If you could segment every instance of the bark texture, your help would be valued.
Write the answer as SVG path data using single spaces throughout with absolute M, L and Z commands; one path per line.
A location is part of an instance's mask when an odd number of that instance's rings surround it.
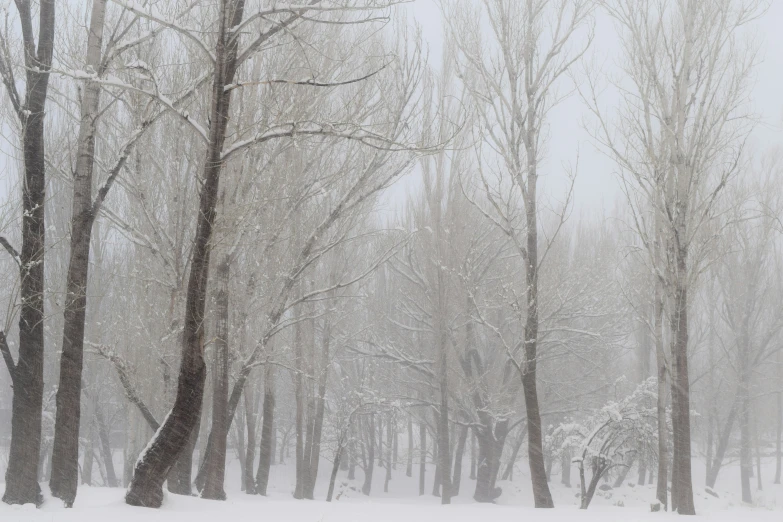
M 19 353 L 17 362 L 8 366 L 13 385 L 11 439 L 6 476 L 6 487 L 2 500 L 9 504 L 42 503 L 43 499 L 38 481 L 41 435 L 43 389 L 44 336 L 44 276 L 46 180 L 44 127 L 45 109 L 54 44 L 55 22 L 55 0 L 41 0 L 39 7 L 38 42 L 36 48 L 31 3 L 17 0 L 16 5 L 21 21 L 26 80 L 26 93 L 22 103 L 14 85 L 3 76 L 14 108 L 20 119 L 24 167 L 22 190 L 22 247 L 18 258 L 20 265 L 20 284 Z M 13 362 L 6 357 L 7 364 Z

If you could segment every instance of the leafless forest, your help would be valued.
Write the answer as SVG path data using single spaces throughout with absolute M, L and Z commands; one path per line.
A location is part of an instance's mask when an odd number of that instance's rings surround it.
M 78 506 L 83 485 L 124 488 L 127 504 L 157 508 L 173 493 L 220 500 L 232 495 L 267 495 L 273 466 L 295 467 L 294 499 L 314 499 L 317 478 L 328 481 L 328 502 L 349 482 L 368 496 L 404 476 L 446 505 L 462 491 L 478 503 L 494 503 L 516 471 L 523 469 L 535 508 L 554 508 L 552 484 L 571 486 L 586 510 L 601 484 L 656 484 L 645 508 L 695 514 L 694 493 L 713 492 L 723 468 L 739 461 L 736 489 L 748 506 L 765 486 L 780 483 L 783 428 L 783 155 L 751 139 L 760 119 L 751 106 L 758 67 L 771 52 L 752 29 L 772 4 L 763 0 L 441 0 L 443 55 L 435 56 L 405 0 L 2 0 L 0 4 L 0 119 L 0 352 L 0 469 L 5 471 L 4 503 L 41 505 L 50 496 Z M 589 116 L 573 121 L 611 166 L 619 196 L 602 209 L 575 208 L 580 179 L 593 177 L 576 148 L 565 156 L 552 154 L 551 113 L 565 100 L 578 101 Z M 592 51 L 598 21 L 615 33 L 615 67 L 607 73 Z M 229 473 L 239 473 L 242 492 L 227 489 Z M 774 475 L 762 472 L 762 459 L 776 462 Z

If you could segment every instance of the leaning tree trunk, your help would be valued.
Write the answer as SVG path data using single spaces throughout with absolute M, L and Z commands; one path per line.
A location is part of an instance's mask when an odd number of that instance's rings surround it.
M 274 457 L 273 444 L 273 440 L 275 436 L 274 427 L 275 394 L 274 381 L 274 367 L 268 360 L 265 367 L 264 386 L 264 396 L 262 418 L 262 432 L 261 436 L 259 464 L 258 471 L 256 477 L 256 493 L 266 497 L 271 464 Z
M 211 435 L 213 435 L 213 450 L 206 455 L 206 478 L 204 487 L 201 493 L 202 498 L 217 500 L 225 500 L 226 496 L 224 489 L 225 469 L 227 446 L 227 438 L 230 425 L 228 419 L 228 395 L 229 361 L 228 335 L 229 329 L 229 295 L 230 261 L 229 256 L 225 255 L 217 270 L 216 322 L 215 327 L 213 381 L 214 380 Z
M 71 226 L 70 257 L 68 266 L 64 310 L 64 324 L 60 364 L 59 385 L 57 391 L 51 480 L 49 484 L 53 496 L 60 498 L 70 508 L 73 504 L 77 493 L 81 394 L 90 246 L 91 233 L 97 210 L 93 209 L 92 192 L 96 126 L 99 113 L 99 96 L 101 88 L 97 82 L 86 81 L 81 106 L 81 116 L 76 163 L 74 175 Z M 101 69 L 101 51 L 106 5 L 106 0 L 93 0 L 88 38 L 86 66 L 96 72 Z
M 22 24 L 26 81 L 25 99 L 23 104 L 16 95 L 16 85 L 12 87 L 12 103 L 21 121 L 24 168 L 22 188 L 22 249 L 17 257 L 20 267 L 19 357 L 15 366 L 10 355 L 5 356 L 13 387 L 11 430 L 11 440 L 6 475 L 6 488 L 2 500 L 9 504 L 42 503 L 43 499 L 38 481 L 38 467 L 40 455 L 43 389 L 44 337 L 44 274 L 45 228 L 44 212 L 46 195 L 44 119 L 50 69 L 52 62 L 55 22 L 55 0 L 40 0 L 39 5 L 39 20 L 37 53 L 33 31 L 31 2 L 16 2 Z
M 159 507 L 163 501 L 162 484 L 198 422 L 203 397 L 206 372 L 204 357 L 204 334 L 203 325 L 210 255 L 210 245 L 215 218 L 219 181 L 222 165 L 222 152 L 230 110 L 231 91 L 224 88 L 233 81 L 236 65 L 238 38 L 232 38 L 231 28 L 238 26 L 243 17 L 244 0 L 226 1 L 221 4 L 220 23 L 215 56 L 215 69 L 210 116 L 209 138 L 199 205 L 199 210 L 186 298 L 186 309 L 183 333 L 181 364 L 175 401 L 171 411 L 151 442 L 137 461 L 126 498 L 127 504 L 150 507 Z

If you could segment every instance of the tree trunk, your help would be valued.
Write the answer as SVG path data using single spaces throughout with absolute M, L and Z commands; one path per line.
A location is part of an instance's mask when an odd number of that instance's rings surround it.
M 295 325 L 294 343 L 295 355 L 295 387 L 296 415 L 295 419 L 296 429 L 296 452 L 295 456 L 296 462 L 296 481 L 294 494 L 294 498 L 298 499 L 302 499 L 304 495 L 305 475 L 306 474 L 304 456 L 305 430 L 304 421 L 304 385 L 303 381 L 304 365 L 303 349 L 302 342 L 301 322 L 297 321 Z
M 660 282 L 654 281 L 654 317 L 653 322 L 655 330 L 654 337 L 656 352 L 657 380 L 657 421 L 658 443 L 658 464 L 656 490 L 656 498 L 665 511 L 668 505 L 668 485 L 667 481 L 668 473 L 668 427 L 666 409 L 668 389 L 667 382 L 667 367 L 666 356 L 663 341 L 663 290 Z
M 419 479 L 419 495 L 421 496 L 425 494 L 426 464 L 427 447 L 426 432 L 426 425 L 424 422 L 420 422 L 419 426 L 420 444 L 420 451 L 419 449 L 420 456 Z
M 438 466 L 436 472 L 440 470 L 441 496 L 441 504 L 450 504 L 451 498 L 451 458 L 449 436 L 448 409 L 448 356 L 446 335 L 447 335 L 445 324 L 441 324 L 439 329 L 440 355 L 440 362 L 439 366 L 440 378 L 440 405 L 438 413 L 439 422 L 438 423 Z M 444 313 L 439 313 L 440 317 Z M 440 321 L 445 320 L 441 317 Z
M 274 421 L 275 400 L 274 367 L 268 360 L 265 366 L 264 387 L 264 395 L 260 454 L 258 471 L 256 477 L 256 493 L 262 495 L 266 496 L 267 492 L 269 476 L 272 461 L 274 457 L 273 444 L 273 439 L 275 438 Z
M 741 376 L 742 382 L 740 386 L 740 399 L 741 403 L 740 424 L 740 469 L 741 481 L 742 501 L 748 504 L 752 504 L 752 496 L 750 482 L 753 464 L 751 453 L 750 428 L 750 403 L 748 391 L 748 384 L 746 378 L 746 372 L 743 371 Z
M 387 432 L 387 446 L 386 451 L 387 455 L 386 464 L 386 470 L 384 484 L 384 493 L 388 493 L 388 489 L 389 483 L 392 478 L 392 446 L 391 441 L 393 437 L 392 428 L 392 419 L 388 419 L 386 424 Z M 384 451 L 382 447 L 380 451 Z
M 685 281 L 687 252 L 684 247 L 677 248 L 678 272 L 674 296 L 674 306 L 672 322 L 673 346 L 672 355 L 674 366 L 673 370 L 672 397 L 673 454 L 672 509 L 681 514 L 695 515 L 691 469 L 690 404 L 688 361 L 688 299 L 687 282 Z
M 198 438 L 199 432 L 198 428 L 201 420 L 201 411 L 199 411 L 197 421 L 185 447 L 180 453 L 176 461 L 172 467 L 167 477 L 167 490 L 172 493 L 189 496 L 193 494 L 192 487 L 192 481 L 193 455 Z
M 368 449 L 367 462 L 364 469 L 364 482 L 362 488 L 362 493 L 367 496 L 369 496 L 371 491 L 374 466 L 375 452 L 375 429 L 374 414 L 370 414 L 369 419 L 369 425 L 367 430 L 368 434 Z
M 110 435 L 108 427 L 106 423 L 100 406 L 97 406 L 95 411 L 98 430 L 101 447 L 101 452 L 106 472 L 107 485 L 110 487 L 118 487 L 119 483 L 116 477 L 113 460 L 113 454 L 110 443 Z
M 211 433 L 213 437 L 213 449 L 206 456 L 206 478 L 204 487 L 201 493 L 202 498 L 217 500 L 226 500 L 226 495 L 224 489 L 225 467 L 227 448 L 227 440 L 230 424 L 228 417 L 229 341 L 229 297 L 230 257 L 226 254 L 217 268 L 217 275 L 216 315 L 214 347 L 212 424 Z
M 195 240 L 192 248 L 191 267 L 186 296 L 186 309 L 183 333 L 181 363 L 175 402 L 168 416 L 138 460 L 126 498 L 127 504 L 148 507 L 159 507 L 163 501 L 162 484 L 197 425 L 203 397 L 206 371 L 204 359 L 204 312 L 210 256 L 210 246 L 215 219 L 219 180 L 222 167 L 222 153 L 230 111 L 231 91 L 224 88 L 233 81 L 236 65 L 238 38 L 231 38 L 231 28 L 239 25 L 243 17 L 244 0 L 227 0 L 221 4 L 219 33 L 217 39 L 215 70 L 211 103 L 209 137 L 200 198 Z
M 470 477 L 468 477 L 472 480 L 476 480 L 476 455 L 477 451 L 475 429 L 471 429 L 471 449 L 470 456 L 471 454 Z
M 407 456 L 406 477 L 412 477 L 413 461 L 413 451 L 414 447 L 413 430 L 413 425 L 412 418 L 409 414 L 408 419 L 408 445 Z
M 319 467 L 322 432 L 325 409 L 325 398 L 328 380 L 331 334 L 331 328 L 328 320 L 324 326 L 322 356 L 320 368 L 321 372 L 316 400 L 316 407 L 315 416 L 313 424 L 312 437 L 309 464 L 308 482 L 305 494 L 305 498 L 314 499 L 314 490 Z
M 781 477 L 783 454 L 781 450 L 781 440 L 783 433 L 783 393 L 779 392 L 776 395 L 776 469 L 774 483 L 779 485 L 781 482 Z M 778 368 L 780 368 L 780 363 L 778 363 Z
M 458 496 L 461 484 L 462 466 L 468 434 L 468 426 L 462 426 L 460 432 L 455 452 L 453 470 L 453 477 L 451 487 L 451 492 L 452 496 Z
M 81 116 L 76 165 L 74 175 L 71 226 L 70 257 L 67 272 L 66 293 L 64 307 L 64 324 L 60 365 L 59 384 L 56 396 L 56 412 L 53 445 L 52 473 L 49 486 L 53 496 L 62 499 L 67 508 L 72 506 L 77 493 L 81 393 L 85 324 L 91 231 L 96 214 L 92 201 L 92 193 L 95 140 L 101 86 L 96 82 L 86 81 L 81 106 Z M 105 14 L 106 0 L 93 0 L 88 38 L 86 66 L 97 72 L 101 69 L 101 51 Z
M 257 405 L 254 399 L 254 393 L 252 385 L 246 387 L 244 393 L 246 417 L 247 421 L 247 442 L 243 480 L 245 487 L 246 494 L 255 494 L 256 490 L 255 481 L 253 472 L 255 459 L 256 431 L 256 421 Z
M 720 470 L 727 450 L 730 442 L 731 433 L 738 414 L 740 401 L 735 398 L 732 404 L 725 423 L 723 430 L 719 432 L 719 437 L 715 450 L 715 454 L 713 460 L 706 478 L 706 485 L 711 488 L 714 488 Z M 737 394 L 741 393 L 738 389 Z
M 570 488 L 571 486 L 571 451 L 567 449 L 563 451 L 561 459 L 561 482 L 565 487 Z
M 343 442 L 342 440 L 338 442 L 338 446 L 333 465 L 331 473 L 328 491 L 326 501 L 331 503 L 333 496 L 336 479 L 340 466 L 341 457 L 343 450 Z
M 39 21 L 37 54 L 32 25 L 31 2 L 15 2 L 22 22 L 25 56 L 26 92 L 23 106 L 14 96 L 14 106 L 21 120 L 24 169 L 22 188 L 22 248 L 18 258 L 20 269 L 19 355 L 15 366 L 9 356 L 6 360 L 13 387 L 11 437 L 3 501 L 9 504 L 42 503 L 43 499 L 38 481 L 38 467 L 40 455 L 43 389 L 44 337 L 44 277 L 46 184 L 44 122 L 49 76 L 52 60 L 55 25 L 55 0 L 40 0 L 39 5 Z
M 554 506 L 547 481 L 544 462 L 541 420 L 537 392 L 537 347 L 539 322 L 538 309 L 538 252 L 536 194 L 537 172 L 534 158 L 529 158 L 528 193 L 525 203 L 527 227 L 527 264 L 526 268 L 527 296 L 527 319 L 525 327 L 525 369 L 521 376 L 527 415 L 528 431 L 528 458 L 536 508 L 553 508 Z

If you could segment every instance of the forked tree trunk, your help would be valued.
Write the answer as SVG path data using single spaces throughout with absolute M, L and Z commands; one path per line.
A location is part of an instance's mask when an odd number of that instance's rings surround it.
M 40 455 L 43 389 L 44 335 L 44 274 L 45 228 L 44 212 L 46 197 L 44 122 L 49 76 L 52 60 L 55 25 L 55 0 L 40 0 L 39 5 L 39 19 L 37 52 L 33 30 L 31 2 L 15 2 L 21 19 L 25 54 L 26 93 L 24 103 L 12 95 L 13 105 L 21 120 L 24 167 L 22 190 L 22 248 L 18 258 L 20 269 L 19 355 L 15 366 L 9 354 L 6 361 L 13 386 L 11 429 L 11 440 L 6 473 L 6 486 L 2 501 L 11 504 L 42 503 L 43 499 L 38 481 L 38 468 Z
M 256 493 L 266 497 L 271 464 L 274 457 L 273 444 L 273 439 L 275 438 L 274 421 L 275 399 L 274 368 L 269 360 L 265 366 L 264 387 L 264 393 L 261 442 L 260 449 L 259 466 L 256 478 Z M 281 453 L 281 463 L 282 461 L 282 451 Z
M 203 397 L 206 372 L 204 357 L 204 333 L 203 326 L 212 233 L 215 220 L 219 181 L 222 165 L 222 153 L 230 111 L 231 91 L 224 88 L 231 83 L 235 76 L 238 38 L 232 38 L 231 28 L 238 26 L 243 17 L 244 0 L 225 0 L 221 5 L 215 57 L 215 68 L 210 115 L 209 138 L 200 197 L 195 240 L 192 251 L 191 269 L 187 288 L 180 371 L 175 401 L 171 411 L 137 462 L 126 498 L 127 504 L 148 507 L 159 507 L 163 501 L 162 484 L 197 425 Z
M 204 487 L 201 493 L 202 498 L 217 500 L 225 500 L 226 496 L 224 489 L 225 467 L 227 448 L 227 440 L 230 424 L 228 417 L 229 342 L 229 297 L 230 257 L 226 254 L 218 266 L 216 275 L 217 285 L 215 336 L 214 343 L 213 390 L 212 423 L 211 434 L 213 438 L 213 448 L 206 456 L 206 478 Z

